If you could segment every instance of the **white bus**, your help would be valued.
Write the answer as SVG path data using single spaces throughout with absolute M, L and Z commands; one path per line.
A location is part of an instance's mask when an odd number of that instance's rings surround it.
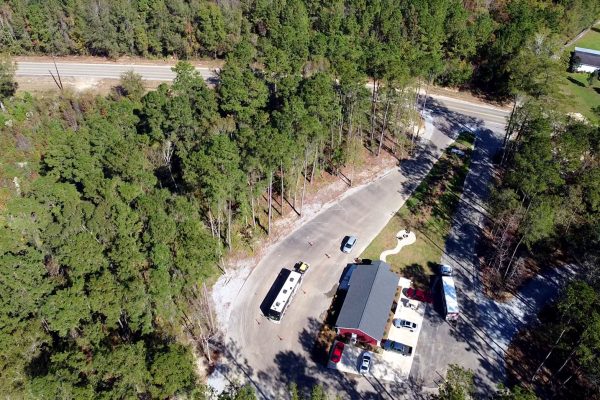
M 456 290 L 453 278 L 450 276 L 442 276 L 442 282 L 444 306 L 446 315 L 445 316 L 446 320 L 451 321 L 456 321 L 459 316 L 459 310 L 457 298 Z
M 302 278 L 302 274 L 295 271 L 291 271 L 271 306 L 268 313 L 267 317 L 275 323 L 279 323 L 297 290 L 300 286 Z

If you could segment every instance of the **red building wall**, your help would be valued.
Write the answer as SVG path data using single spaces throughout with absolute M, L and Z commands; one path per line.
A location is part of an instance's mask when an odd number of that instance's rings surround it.
M 360 342 L 367 343 L 376 346 L 378 345 L 378 340 L 370 336 L 359 330 L 355 329 L 337 328 L 337 331 L 339 335 L 350 337 L 354 334 L 358 335 L 357 336 L 357 340 Z

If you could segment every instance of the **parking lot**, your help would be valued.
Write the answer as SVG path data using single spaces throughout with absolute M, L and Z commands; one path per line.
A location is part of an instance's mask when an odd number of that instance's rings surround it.
M 398 354 L 387 354 L 388 352 L 383 352 L 383 354 L 372 352 L 372 359 L 371 368 L 369 374 L 378 379 L 389 381 L 398 381 L 407 377 L 399 367 L 399 358 L 409 358 Z M 365 350 L 350 344 L 345 344 L 341 359 L 338 363 L 329 362 L 329 368 L 337 369 L 341 372 L 357 375 L 359 375 L 359 367 Z
M 401 319 L 416 323 L 416 328 L 412 329 L 395 327 L 392 322 L 387 335 L 387 339 L 412 347 L 411 355 L 404 355 L 392 350 L 378 349 L 378 352 L 372 352 L 373 357 L 370 371 L 370 375 L 380 380 L 397 382 L 408 379 L 416 351 L 424 315 L 425 304 L 408 298 L 404 292 L 411 284 L 410 280 L 401 277 L 399 284 L 402 290 L 393 319 Z M 360 363 L 365 350 L 351 344 L 345 344 L 340 361 L 336 364 L 330 360 L 328 364 L 329 368 L 337 369 L 342 372 L 358 375 Z

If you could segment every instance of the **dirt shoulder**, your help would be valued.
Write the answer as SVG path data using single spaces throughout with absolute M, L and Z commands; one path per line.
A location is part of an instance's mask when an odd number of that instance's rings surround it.
M 436 86 L 430 86 L 427 90 L 428 94 L 434 96 L 441 96 L 465 101 L 466 102 L 479 104 L 488 106 L 492 106 L 501 110 L 510 111 L 513 103 L 507 102 L 492 101 L 489 99 L 484 98 L 466 90 L 462 90 L 451 88 L 447 88 Z
M 116 59 L 111 59 L 104 57 L 82 56 L 59 56 L 55 57 L 45 56 L 16 56 L 12 58 L 16 62 L 46 62 L 50 63 L 54 61 L 58 63 L 79 63 L 102 64 L 125 65 L 174 65 L 179 61 L 187 61 L 198 67 L 213 68 L 221 68 L 224 64 L 224 60 L 204 59 L 179 60 L 174 58 L 160 59 L 151 59 L 139 57 L 120 57 Z
M 107 95 L 121 82 L 117 79 L 110 79 L 102 78 L 102 79 L 86 77 L 62 77 L 61 80 L 65 88 L 78 92 L 90 92 L 101 95 Z M 27 92 L 42 96 L 46 95 L 50 96 L 55 95 L 59 90 L 56 84 L 51 77 L 43 77 L 35 76 L 31 77 L 25 76 L 17 76 L 15 80 L 18 83 L 17 92 Z M 143 83 L 145 89 L 149 91 L 157 88 L 163 82 L 159 81 L 145 81 Z

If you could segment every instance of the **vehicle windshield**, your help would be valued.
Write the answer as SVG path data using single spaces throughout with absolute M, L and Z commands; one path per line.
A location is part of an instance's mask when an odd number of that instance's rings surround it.
M 278 321 L 281 319 L 281 313 L 276 311 L 270 310 L 268 317 L 273 320 Z

